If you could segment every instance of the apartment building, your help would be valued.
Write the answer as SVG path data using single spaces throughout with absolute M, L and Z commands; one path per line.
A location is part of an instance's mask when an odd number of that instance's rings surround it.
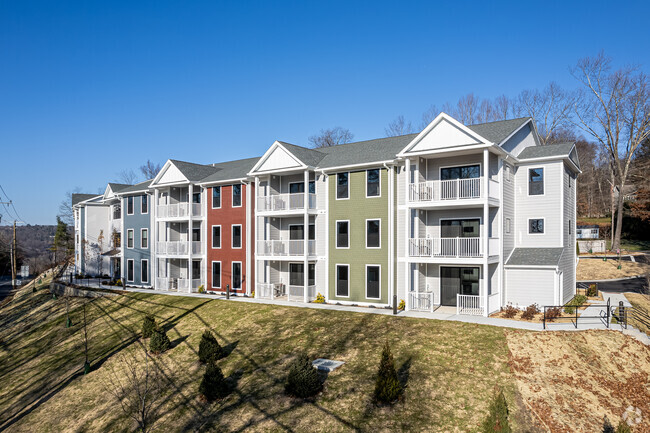
M 510 303 L 522 308 L 531 304 L 558 305 L 568 301 L 575 294 L 575 181 L 580 168 L 573 142 L 542 146 L 530 117 L 465 126 L 443 112 L 419 133 L 314 149 L 277 141 L 261 157 L 206 165 L 169 160 L 149 186 L 121 187 L 123 200 L 148 190 L 154 204 L 150 210 L 152 279 L 155 290 L 196 291 L 200 288 L 223 292 L 225 285 L 236 294 L 304 303 L 313 301 L 320 293 L 330 303 L 388 307 L 403 300 L 409 310 L 432 311 L 440 307 L 454 307 L 458 313 L 487 315 Z M 81 197 L 74 207 L 81 235 L 83 223 L 95 198 Z M 120 258 L 133 261 L 134 284 L 137 258 L 128 259 L 126 251 Z M 98 201 L 112 207 L 110 193 Z M 124 220 L 122 231 L 132 226 Z

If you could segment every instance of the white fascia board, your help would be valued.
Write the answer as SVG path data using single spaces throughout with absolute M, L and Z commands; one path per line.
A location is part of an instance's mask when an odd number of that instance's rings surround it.
M 386 160 L 384 161 L 380 161 L 365 163 L 354 164 L 341 166 L 337 166 L 324 168 L 317 168 L 316 170 L 324 174 L 328 172 L 345 170 L 347 169 L 364 168 L 366 167 L 383 166 L 386 164 L 395 164 L 397 160 Z
M 277 140 L 276 140 L 264 154 L 256 163 L 248 174 L 248 176 L 253 176 L 261 174 L 268 174 L 276 171 L 277 170 L 265 171 L 259 171 L 259 169 L 273 152 L 276 148 L 280 147 L 292 157 L 300 166 L 292 168 L 292 170 L 303 170 L 309 167 L 305 164 Z
M 504 265 L 505 268 L 522 269 L 551 269 L 558 270 L 560 266 L 554 265 L 506 265 L 508 264 Z
M 235 183 L 240 182 L 250 182 L 254 180 L 254 178 L 250 177 L 243 177 L 239 178 L 227 179 L 217 181 L 199 182 L 195 184 L 199 186 L 208 187 L 214 185 L 226 185 Z
M 484 144 L 480 144 L 468 145 L 460 147 L 446 148 L 431 150 L 427 150 L 398 155 L 398 159 L 402 159 L 410 157 L 420 156 L 425 155 L 436 155 L 448 153 L 458 153 L 460 152 L 471 153 L 472 151 L 479 150 L 486 148 L 494 149 L 498 152 L 507 152 L 492 143 L 489 142 Z
M 533 158 L 528 158 L 519 160 L 519 165 L 523 165 L 534 164 L 541 162 L 558 162 L 562 161 L 566 163 L 577 173 L 583 173 L 571 160 L 568 155 L 565 156 L 553 156 Z
M 501 146 L 505 143 L 522 129 L 527 125 L 530 123 L 532 123 L 532 119 L 529 119 L 525 122 L 508 136 L 499 143 L 497 145 Z M 533 134 L 535 138 L 537 137 L 537 133 L 536 128 L 533 132 Z M 537 139 L 535 140 L 537 144 L 538 145 L 540 144 L 539 143 Z

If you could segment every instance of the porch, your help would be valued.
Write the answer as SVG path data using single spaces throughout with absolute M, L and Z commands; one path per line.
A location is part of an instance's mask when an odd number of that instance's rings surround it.
M 317 293 L 315 269 L 316 265 L 315 261 L 308 262 L 308 268 L 307 275 L 305 275 L 303 262 L 266 261 L 262 266 L 263 272 L 256 274 L 263 277 L 263 281 L 257 282 L 255 288 L 255 298 L 285 300 L 295 302 L 310 302 L 316 299 Z
M 274 214 L 298 214 L 307 211 L 315 211 L 318 205 L 317 201 L 315 179 L 315 173 L 311 172 L 303 172 L 278 175 L 270 175 L 265 179 L 261 179 L 257 188 L 256 209 L 257 213 Z
M 205 284 L 205 267 L 201 259 L 194 260 L 170 258 L 171 259 L 158 259 L 157 275 L 155 279 L 155 290 L 175 291 L 189 293 L 198 292 L 200 287 Z
M 178 186 L 158 190 L 158 196 L 156 206 L 156 218 L 181 218 L 202 217 L 202 209 L 200 188 L 187 186 Z

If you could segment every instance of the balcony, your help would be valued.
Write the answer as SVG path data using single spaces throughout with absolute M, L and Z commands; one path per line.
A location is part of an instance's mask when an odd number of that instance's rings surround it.
M 454 237 L 452 238 L 409 238 L 409 257 L 433 258 L 437 257 L 444 258 L 478 258 L 483 257 L 482 237 Z M 493 256 L 499 254 L 499 238 L 488 238 L 488 245 L 489 255 Z
M 202 254 L 204 250 L 203 242 L 197 241 L 189 242 L 191 241 L 162 241 L 156 243 L 156 250 L 157 254 L 162 255 L 188 255 L 190 250 L 192 254 Z
M 157 218 L 188 218 L 189 216 L 190 204 L 191 206 L 193 216 L 202 216 L 202 207 L 200 203 L 188 203 L 177 203 L 157 206 Z
M 273 257 L 298 257 L 305 256 L 304 240 L 261 240 L 257 242 L 257 248 L 256 253 L 258 256 Z M 311 256 L 315 255 L 315 240 L 308 240 L 308 247 L 307 255 Z
M 295 193 L 286 193 L 284 194 L 275 194 L 267 196 L 257 197 L 257 210 L 260 212 L 273 212 L 300 211 L 304 210 L 305 204 L 305 197 L 308 196 L 308 210 L 315 210 L 317 201 L 315 194 Z
M 198 288 L 201 284 L 201 280 L 199 279 L 177 278 L 169 277 L 157 277 L 155 290 L 162 290 L 183 292 L 187 292 L 189 293 L 198 291 Z
M 263 299 L 283 299 L 295 302 L 304 302 L 305 286 L 301 285 L 291 285 L 287 286 L 281 283 L 271 284 L 273 283 L 256 283 L 256 297 Z M 316 299 L 316 285 L 307 285 L 307 301 L 309 302 Z
M 413 183 L 409 185 L 409 202 L 414 203 L 433 204 L 460 203 L 467 201 L 484 198 L 483 185 L 485 178 L 481 177 L 480 178 L 441 180 L 434 180 L 417 183 Z M 498 200 L 499 196 L 499 183 L 493 179 L 489 179 L 488 186 L 488 198 Z

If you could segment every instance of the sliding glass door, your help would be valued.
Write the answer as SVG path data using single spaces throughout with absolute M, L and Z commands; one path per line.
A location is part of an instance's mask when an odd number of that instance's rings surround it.
M 456 294 L 467 295 L 473 295 L 478 296 L 480 292 L 479 284 L 480 278 L 480 267 L 440 267 L 441 305 L 452 306 L 456 306 L 457 301 Z

